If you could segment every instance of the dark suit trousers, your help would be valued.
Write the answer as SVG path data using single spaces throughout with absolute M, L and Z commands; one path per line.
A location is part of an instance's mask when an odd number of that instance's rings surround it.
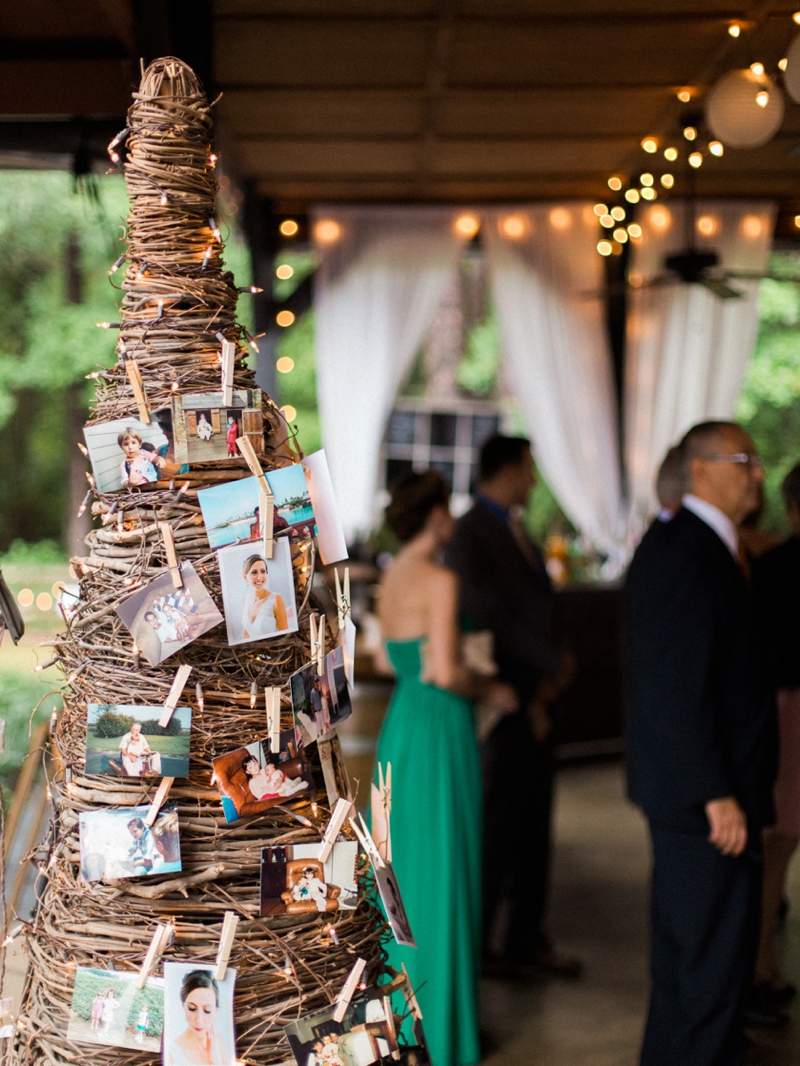
M 747 857 L 732 858 L 721 855 L 703 836 L 650 826 L 654 858 L 653 878 L 651 968 L 651 998 L 640 1066 L 742 1066 L 744 1050 L 742 1016 L 753 972 L 759 925 L 761 864 Z
M 485 792 L 483 878 L 483 929 L 485 942 L 489 940 L 500 905 L 507 907 L 507 919 L 504 923 L 503 954 L 509 958 L 528 959 L 543 936 L 542 926 L 548 891 L 553 783 L 553 747 L 549 741 L 539 744 L 534 740 L 527 717 L 522 711 L 500 720 L 484 745 L 484 772 Z

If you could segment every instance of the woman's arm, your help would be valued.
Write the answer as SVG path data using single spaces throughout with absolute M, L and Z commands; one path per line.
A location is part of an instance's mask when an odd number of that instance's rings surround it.
M 515 701 L 508 686 L 501 684 L 490 678 L 482 677 L 469 671 L 461 661 L 460 633 L 458 625 L 458 579 L 452 571 L 436 567 L 429 582 L 429 620 L 427 654 L 428 660 L 428 679 L 439 687 L 469 698 L 499 698 L 500 702 L 512 709 Z
M 288 624 L 287 619 L 287 615 L 284 601 L 281 595 L 276 594 L 274 604 L 275 615 L 277 628 L 279 630 L 285 630 Z

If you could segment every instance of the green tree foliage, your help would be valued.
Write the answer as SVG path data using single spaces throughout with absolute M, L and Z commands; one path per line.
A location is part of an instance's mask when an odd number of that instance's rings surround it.
M 788 535 L 788 529 L 779 489 L 783 477 L 800 459 L 800 286 L 790 282 L 765 279 L 760 288 L 760 324 L 756 351 L 749 366 L 737 414 L 742 423 L 754 439 L 765 462 L 765 512 L 762 524 L 764 528 Z M 772 272 L 778 274 L 800 273 L 800 255 L 777 252 L 771 259 Z
M 94 727 L 95 736 L 106 738 L 114 738 L 121 737 L 129 731 L 134 720 L 131 716 L 120 714 L 111 710 L 108 710 L 98 717 Z

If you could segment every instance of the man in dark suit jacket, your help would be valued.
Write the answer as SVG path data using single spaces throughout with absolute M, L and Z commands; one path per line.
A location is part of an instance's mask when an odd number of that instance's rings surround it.
M 641 1059 L 642 1066 L 738 1066 L 743 1060 L 743 1016 L 752 975 L 759 920 L 761 829 L 772 820 L 771 788 L 775 771 L 775 725 L 765 646 L 753 607 L 746 569 L 739 556 L 737 526 L 756 504 L 763 473 L 751 438 L 734 423 L 710 422 L 693 427 L 680 443 L 691 488 L 674 518 L 651 525 L 633 558 L 626 585 L 626 635 L 628 655 L 628 744 L 631 791 L 648 819 L 654 855 L 652 898 L 651 999 Z
M 484 951 L 492 971 L 513 973 L 532 962 L 553 972 L 575 976 L 581 964 L 554 951 L 543 930 L 548 880 L 553 777 L 552 739 L 547 703 L 555 693 L 564 659 L 556 634 L 554 596 L 541 552 L 524 533 L 518 515 L 537 479 L 528 439 L 497 436 L 490 438 L 481 449 L 479 483 L 473 508 L 458 521 L 446 560 L 459 576 L 462 613 L 471 629 L 492 631 L 499 678 L 513 685 L 521 701 L 519 711 L 501 720 L 489 735 L 484 752 L 485 799 L 483 905 Z M 508 904 L 505 928 L 495 937 L 495 921 L 502 901 Z M 499 952 L 487 951 L 499 939 Z

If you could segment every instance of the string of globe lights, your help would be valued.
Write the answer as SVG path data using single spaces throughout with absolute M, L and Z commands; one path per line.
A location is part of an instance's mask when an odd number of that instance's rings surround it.
M 778 83 L 780 78 L 790 99 L 800 105 L 800 34 L 797 34 L 771 75 L 763 62 L 755 61 L 747 67 L 728 71 L 706 92 L 702 110 L 696 109 L 684 112 L 680 135 L 676 137 L 645 136 L 641 142 L 641 149 L 651 157 L 660 153 L 667 164 L 677 163 L 684 152 L 687 165 L 695 172 L 709 159 L 722 157 L 726 149 L 758 148 L 768 143 L 781 127 L 785 111 L 784 95 Z M 629 218 L 631 208 L 642 200 L 653 201 L 661 194 L 668 194 L 675 186 L 675 175 L 668 169 L 658 175 L 647 169 L 636 178 L 627 179 L 616 174 L 608 179 L 608 188 L 619 199 L 620 193 L 628 205 L 597 203 L 594 209 L 602 227 L 609 231 L 598 241 L 597 252 L 604 256 L 619 255 L 629 240 L 636 241 L 642 237 L 642 227 Z M 677 91 L 677 99 L 688 106 L 699 93 L 688 86 Z M 738 39 L 748 25 L 739 21 L 728 23 L 727 34 Z M 791 15 L 794 25 L 800 25 L 800 10 Z M 796 215 L 795 226 L 800 230 L 800 215 Z

